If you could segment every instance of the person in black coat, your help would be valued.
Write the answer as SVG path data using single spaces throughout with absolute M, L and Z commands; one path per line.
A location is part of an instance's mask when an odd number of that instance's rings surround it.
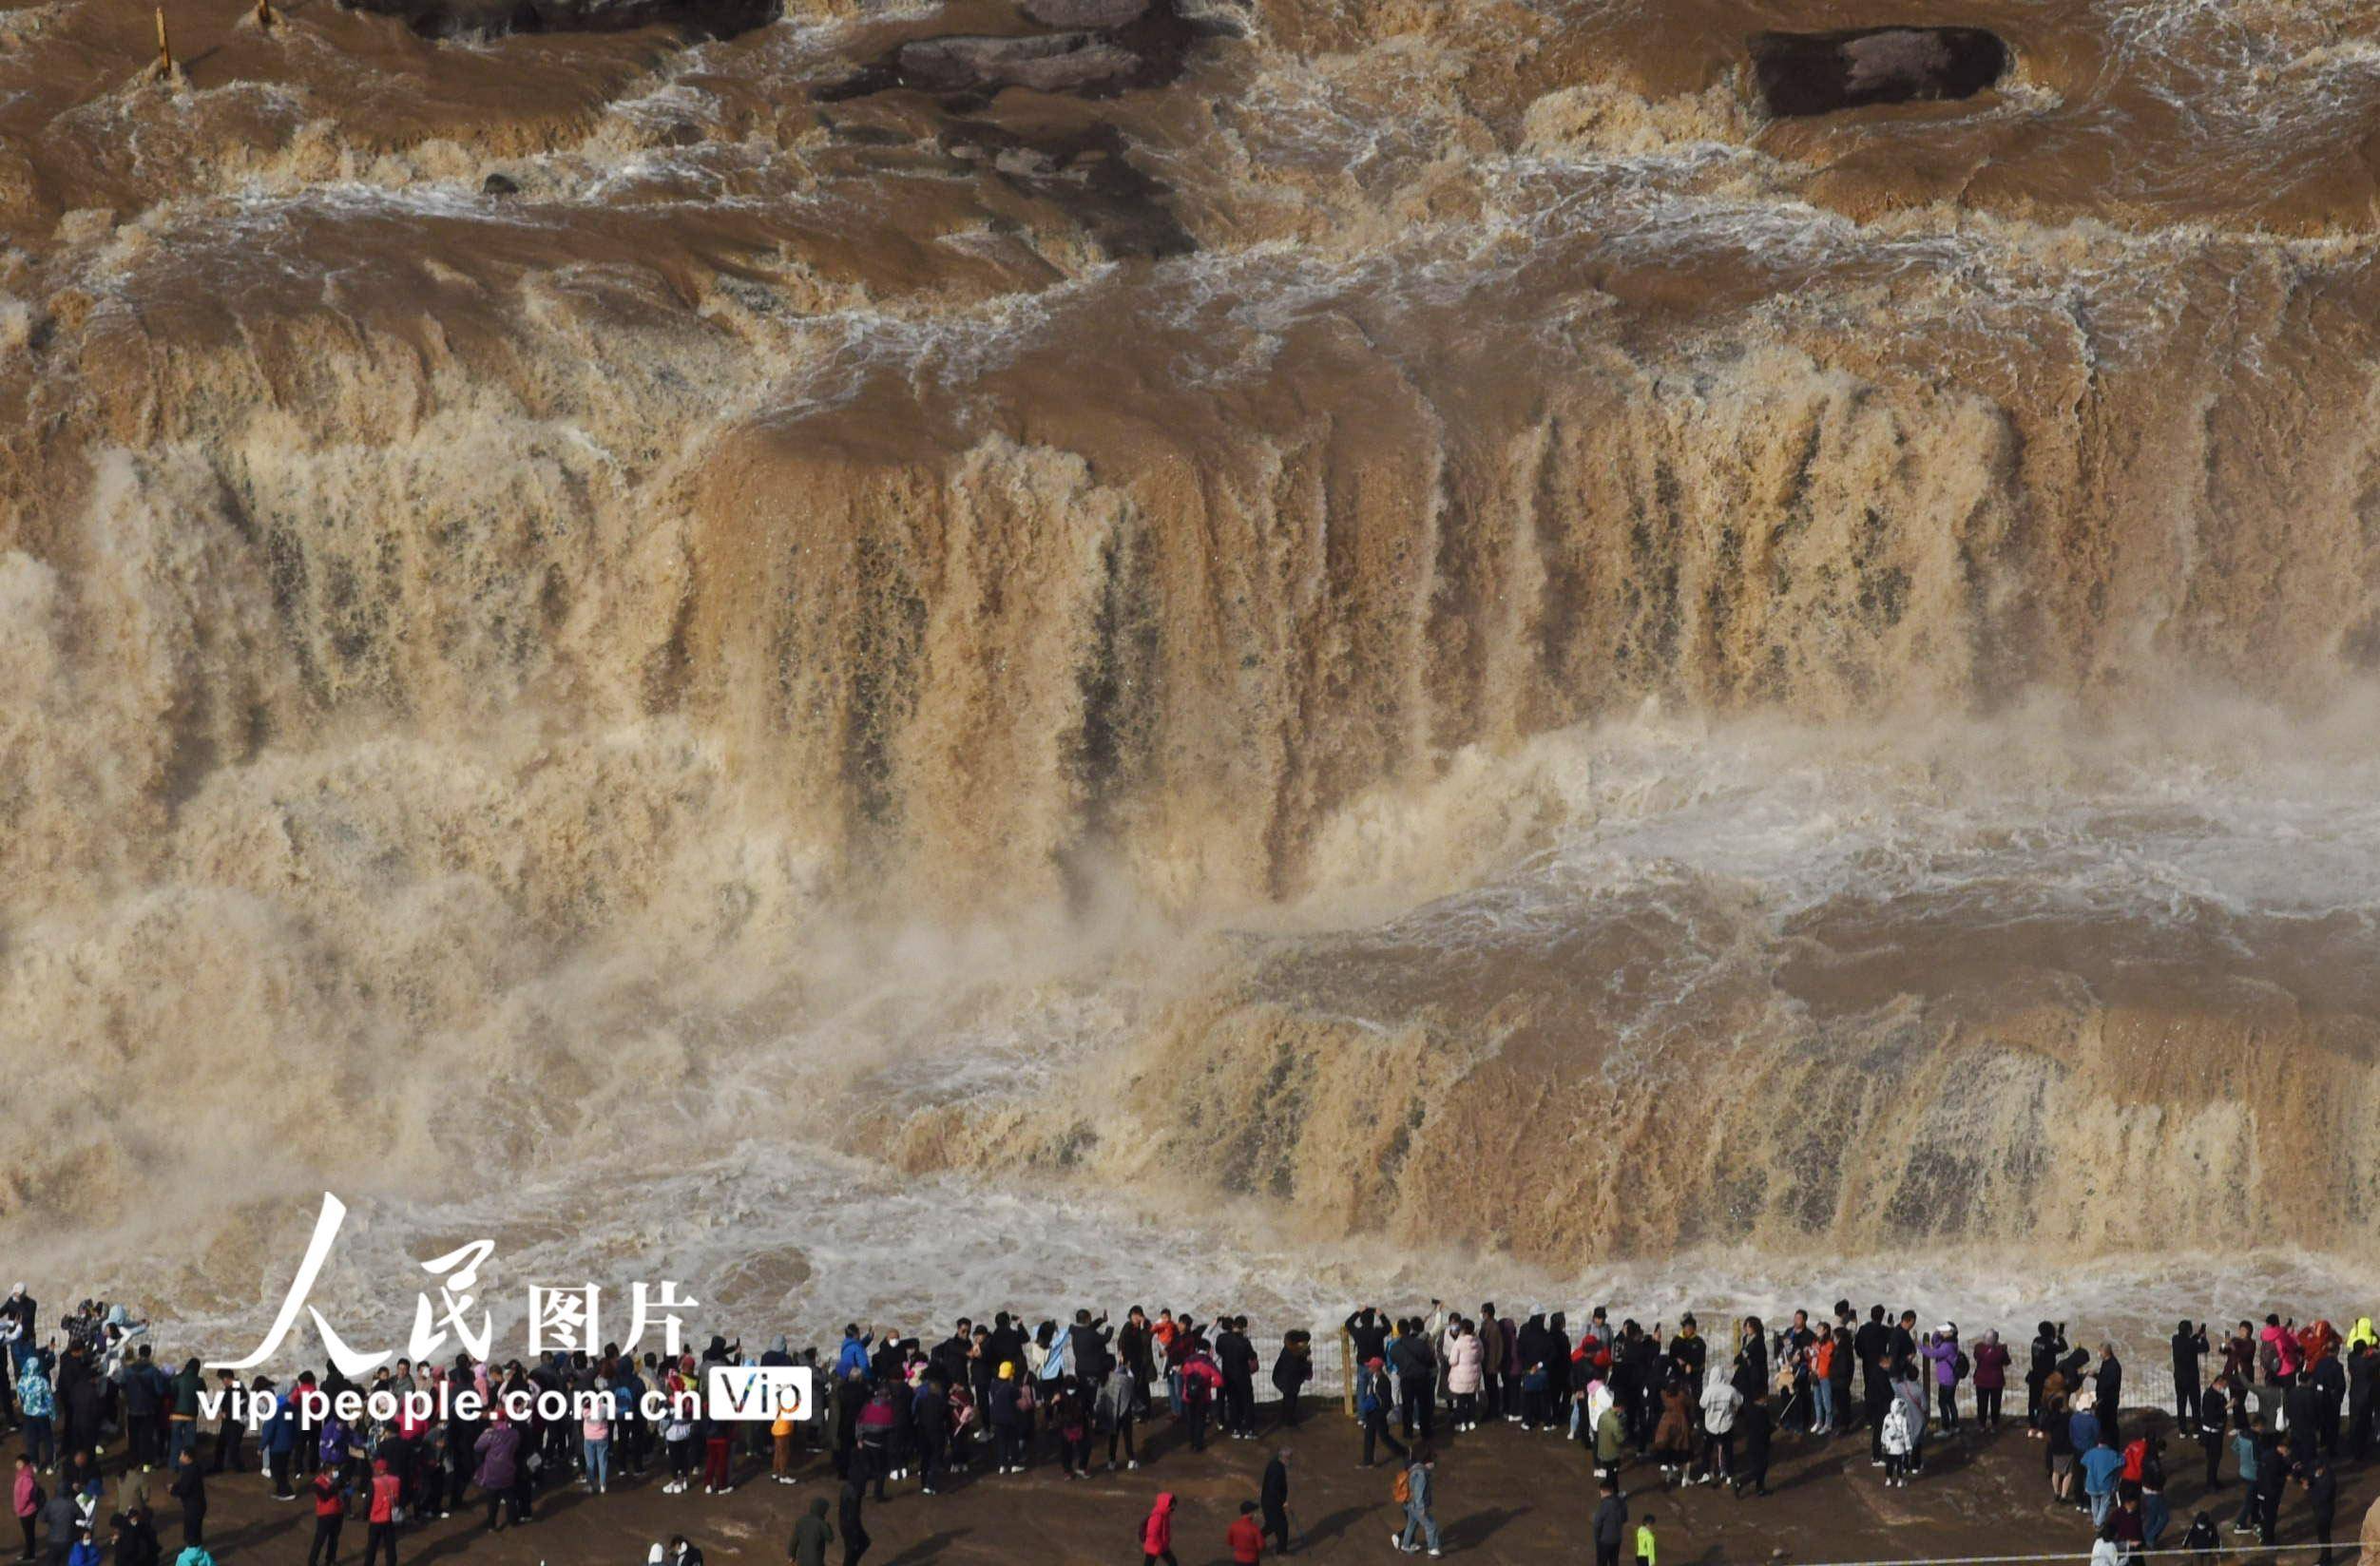
M 1592 1523 L 1596 1566 L 1619 1566 L 1628 1518 L 1626 1503 L 1620 1497 L 1617 1479 L 1606 1477 L 1600 1483 L 1601 1498 Z
M 178 1469 L 168 1493 L 182 1506 L 182 1534 L 184 1546 L 202 1546 L 208 1502 L 203 1473 L 197 1463 L 194 1452 L 186 1447 L 182 1453 Z
M 1748 1396 L 1737 1415 L 1735 1434 L 1737 1443 L 1732 1471 L 1732 1488 L 1738 1497 L 1749 1487 L 1755 1497 L 1767 1497 L 1766 1475 L 1769 1465 L 1774 1422 L 1764 1389 Z
M 1254 1414 L 1253 1365 L 1255 1351 L 1245 1331 L 1245 1318 L 1223 1317 L 1212 1348 L 1223 1380 L 1222 1428 L 1227 1435 L 1245 1440 L 1253 1436 Z
M 2190 1433 L 2198 1423 L 2201 1382 L 2201 1362 L 2209 1355 L 2210 1346 L 2204 1325 L 2180 1321 L 2170 1342 L 2172 1356 L 2172 1373 L 2176 1395 L 2176 1419 L 2182 1431 Z
M 1550 1316 L 1545 1336 L 1544 1359 L 1549 1373 L 1549 1387 L 1560 1388 L 1567 1385 L 1570 1369 L 1571 1340 L 1566 1329 L 1566 1316 L 1560 1311 Z
M 2063 1327 L 2044 1321 L 2038 1324 L 2037 1335 L 2030 1345 L 2030 1360 L 2026 1380 L 2028 1397 L 2027 1424 L 2037 1430 L 2040 1426 L 2041 1397 L 2048 1376 L 2057 1370 L 2061 1359 L 2068 1349 Z
M 2304 1480 L 2309 1506 L 2311 1525 L 2322 1549 L 2313 1566 L 2332 1566 L 2332 1539 L 2334 1528 L 2337 1495 L 2336 1480 L 2327 1458 L 2316 1456 Z
M 1368 1306 L 1350 1315 L 1345 1324 L 1345 1329 L 1351 1339 L 1353 1364 L 1362 1365 L 1385 1356 L 1388 1337 L 1388 1324 L 1375 1308 Z
M 1285 1447 L 1275 1450 L 1262 1474 L 1259 1498 L 1263 1537 L 1276 1541 L 1277 1552 L 1286 1556 L 1291 1547 L 1288 1515 L 1290 1450 Z
M 1882 1424 L 1892 1397 L 1890 1379 L 1891 1330 L 1885 1326 L 1885 1307 L 1878 1305 L 1871 1308 L 1870 1318 L 1854 1336 L 1854 1346 L 1863 1377 L 1863 1416 L 1870 1431 L 1871 1461 L 1883 1460 Z
M 2096 1411 L 2108 1444 L 2121 1448 L 2123 1443 L 2119 1427 L 2122 1381 L 2122 1367 L 2112 1345 L 2102 1345 L 2101 1361 L 2094 1373 L 2094 1382 L 2097 1398 Z
M 2370 1455 L 2373 1426 L 2373 1395 L 2376 1370 L 2380 1370 L 2380 1345 L 2366 1339 L 2349 1352 L 2345 1371 L 2348 1384 L 2348 1444 L 2350 1455 L 2360 1463 Z
M 130 1511 L 110 1515 L 109 1523 L 115 1566 L 161 1566 L 162 1547 L 145 1507 L 137 1504 Z
M 838 1506 L 836 1532 L 843 1545 L 842 1566 L 857 1566 L 872 1542 L 863 1523 L 864 1486 L 861 1479 L 855 1474 L 842 1485 Z
M 2220 1464 L 2228 1437 L 2227 1421 L 2229 1406 L 2225 1392 L 2227 1378 L 2218 1377 L 2215 1384 L 2206 1389 L 2198 1401 L 2198 1423 L 2197 1434 L 2206 1456 L 2205 1488 L 2211 1493 L 2221 1488 Z
M 2333 1460 L 2339 1455 L 2342 1411 L 2350 1390 L 2348 1375 L 2335 1354 L 2326 1354 L 2307 1374 L 2315 1394 L 2315 1417 L 2314 1435 L 2321 1456 Z

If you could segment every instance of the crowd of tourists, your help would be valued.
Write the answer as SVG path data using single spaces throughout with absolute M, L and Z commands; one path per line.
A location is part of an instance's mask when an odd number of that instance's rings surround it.
M 276 1382 L 166 1364 L 125 1308 L 87 1301 L 47 1334 L 37 1303 L 21 1284 L 0 1307 L 0 1426 L 22 1432 L 11 1497 L 26 1558 L 52 1566 L 208 1566 L 209 1487 L 253 1472 L 271 1498 L 313 1509 L 308 1566 L 333 1566 L 358 1523 L 366 1566 L 392 1563 L 407 1528 L 475 1508 L 490 1533 L 533 1523 L 541 1495 L 570 1485 L 599 1496 L 624 1480 L 677 1496 L 830 1473 L 836 1496 L 812 1501 L 787 1547 L 791 1566 L 857 1565 L 870 1546 L 866 1511 L 901 1489 L 933 1498 L 963 1475 L 998 1479 L 1045 1468 L 1071 1482 L 1142 1467 L 1153 1422 L 1165 1422 L 1167 1458 L 1220 1441 L 1272 1441 L 1260 1490 L 1225 1532 L 1235 1563 L 1291 1551 L 1289 1436 L 1312 1414 L 1313 1337 L 1299 1329 L 1262 1355 L 1244 1318 L 1131 1309 L 1118 1322 L 1086 1310 L 1034 1326 L 1003 1310 L 931 1338 L 850 1325 L 827 1346 L 792 1349 L 783 1336 L 757 1355 L 716 1335 L 700 1351 L 547 1353 L 524 1361 L 385 1364 L 361 1385 L 332 1369 Z M 2216 1550 L 2219 1491 L 2238 1483 L 2232 1533 L 2273 1545 L 2293 1492 L 2329 1566 L 2340 1464 L 2364 1462 L 2372 1448 L 2380 1338 L 2366 1318 L 2342 1337 L 2326 1322 L 2179 1323 L 2171 1340 L 2172 1430 L 2134 1429 L 2123 1400 L 2126 1368 L 2112 1345 L 2080 1346 L 2048 1321 L 2022 1346 L 1881 1307 L 1732 1321 L 1714 1338 L 1689 1314 L 1672 1331 L 1595 1309 L 1574 1328 L 1564 1313 L 1449 1312 L 1434 1302 L 1425 1314 L 1358 1308 L 1342 1324 L 1359 1464 L 1393 1458 L 1394 1547 L 1439 1556 L 1437 1444 L 1493 1423 L 1577 1442 L 1598 1491 L 1592 1526 L 1599 1566 L 1657 1566 L 1649 1489 L 1717 1485 L 1753 1502 L 1766 1496 L 1775 1442 L 1863 1439 L 1882 1486 L 1920 1484 L 1941 1445 L 2019 1427 L 2040 1444 L 2046 1495 L 2078 1510 L 2099 1566 L 2159 1549 Z M 714 1365 L 808 1366 L 816 1396 L 806 1419 L 711 1420 L 699 1391 Z M 1144 1561 L 1171 1565 L 1175 1499 L 1160 1493 L 1141 1528 Z M 2175 1442 L 2198 1445 L 2196 1518 L 2177 1533 L 2168 1484 L 2184 1468 Z M 680 1536 L 653 1547 L 654 1566 L 701 1566 L 700 1548 Z M 214 1395 L 240 1391 L 269 1414 Z

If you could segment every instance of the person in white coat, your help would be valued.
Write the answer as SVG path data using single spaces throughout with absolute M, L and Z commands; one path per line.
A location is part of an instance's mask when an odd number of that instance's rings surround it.
M 1478 1394 L 1481 1386 L 1484 1361 L 1482 1345 L 1474 1327 L 1467 1321 L 1458 1321 L 1450 1330 L 1447 1355 L 1449 1390 L 1453 1402 L 1455 1428 L 1458 1432 L 1476 1428 Z
M 1732 1478 L 1736 1426 L 1743 1397 L 1733 1382 L 1714 1375 L 1706 1378 L 1700 1402 L 1705 1438 L 1702 1471 L 1699 1482 L 1709 1483 Z

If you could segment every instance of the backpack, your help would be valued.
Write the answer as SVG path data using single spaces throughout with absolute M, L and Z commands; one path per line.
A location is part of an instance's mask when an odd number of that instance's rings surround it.
M 1411 1486 L 1409 1468 L 1399 1468 L 1392 1480 L 1392 1495 L 1393 1501 L 1400 1505 L 1409 1504 L 1411 1499 Z
M 1971 1373 L 1971 1365 L 1967 1355 L 1962 1350 L 1956 1355 L 1953 1365 L 1954 1381 L 1966 1381 Z
M 1020 1415 L 1028 1415 L 1034 1411 L 1036 1401 L 1029 1383 L 1020 1383 L 1015 1399 L 1015 1408 Z

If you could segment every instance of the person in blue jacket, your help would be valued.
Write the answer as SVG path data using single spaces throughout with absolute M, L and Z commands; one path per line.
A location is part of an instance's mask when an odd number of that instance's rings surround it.
M 271 1399 L 272 1411 L 261 1427 L 260 1442 L 276 1499 L 293 1499 L 292 1474 L 298 1435 L 298 1419 L 294 1404 L 278 1396 L 271 1379 L 259 1376 L 253 1384 L 251 1396 L 259 1400 Z

